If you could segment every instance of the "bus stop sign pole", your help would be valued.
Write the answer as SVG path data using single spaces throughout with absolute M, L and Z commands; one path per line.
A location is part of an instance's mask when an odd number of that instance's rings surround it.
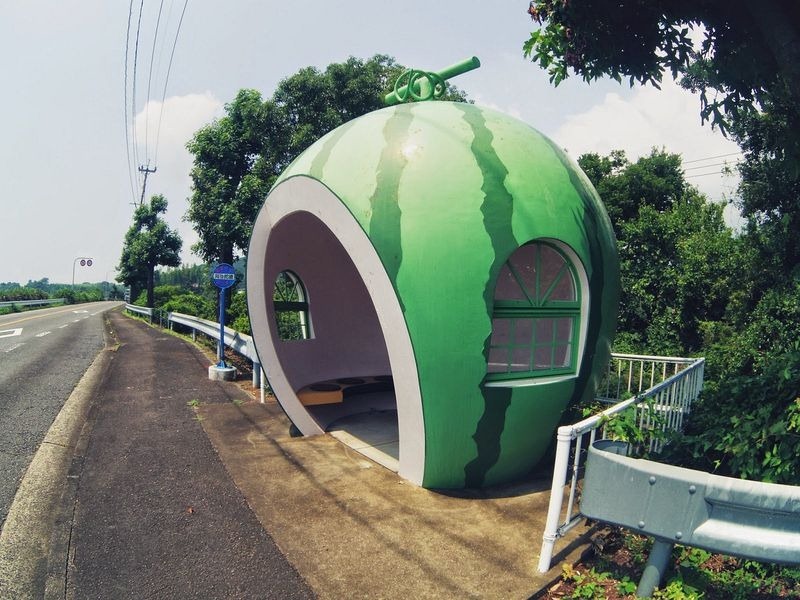
M 212 282 L 219 288 L 219 317 L 220 331 L 218 347 L 218 362 L 217 367 L 224 368 L 226 367 L 224 360 L 224 337 L 225 315 L 225 295 L 224 290 L 234 285 L 236 281 L 235 270 L 230 264 L 225 263 L 221 263 L 216 266 L 211 275 Z

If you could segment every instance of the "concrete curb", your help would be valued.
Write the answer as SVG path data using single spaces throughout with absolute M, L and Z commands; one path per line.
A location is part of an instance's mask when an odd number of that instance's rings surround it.
M 74 453 L 90 409 L 94 390 L 102 379 L 112 355 L 109 351 L 109 334 L 105 326 L 106 346 L 98 355 L 72 392 L 51 426 L 22 479 L 0 534 L 0 598 L 63 597 L 71 521 L 63 519 L 64 503 L 69 502 L 70 490 L 74 493 L 76 483 L 70 481 L 70 470 Z M 61 549 L 62 557 L 52 556 L 52 549 Z M 60 571 L 60 583 L 58 573 L 50 573 L 53 566 Z

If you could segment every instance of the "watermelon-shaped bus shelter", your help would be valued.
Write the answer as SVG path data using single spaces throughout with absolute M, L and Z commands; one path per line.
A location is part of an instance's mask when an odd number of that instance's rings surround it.
M 523 122 L 496 111 L 474 105 L 439 101 L 400 105 L 372 112 L 337 128 L 313 144 L 286 169 L 269 194 L 255 222 L 248 255 L 247 290 L 253 337 L 272 389 L 289 418 L 304 436 L 336 430 L 340 437 L 414 483 L 431 488 L 479 487 L 507 482 L 528 473 L 544 455 L 565 407 L 591 395 L 608 362 L 618 303 L 618 261 L 612 227 L 594 189 L 579 168 L 547 138 Z M 370 423 L 390 437 L 357 447 L 370 436 Z M 360 429 L 349 436 L 347 422 Z M 287 335 L 285 323 L 293 324 L 294 334 Z

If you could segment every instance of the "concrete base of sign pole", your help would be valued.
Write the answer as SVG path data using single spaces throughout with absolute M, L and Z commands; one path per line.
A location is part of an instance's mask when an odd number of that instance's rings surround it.
M 235 379 L 236 369 L 233 367 L 214 365 L 208 367 L 208 376 L 210 380 L 223 381 L 231 381 Z

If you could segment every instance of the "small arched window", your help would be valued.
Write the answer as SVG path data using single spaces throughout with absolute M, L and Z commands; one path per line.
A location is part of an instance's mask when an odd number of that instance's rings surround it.
M 311 333 L 308 302 L 306 292 L 301 280 L 294 272 L 286 270 L 280 273 L 276 279 L 273 294 L 273 301 L 277 330 L 280 339 L 285 341 L 294 340 L 302 340 L 312 338 Z
M 548 242 L 532 242 L 522 246 L 515 251 L 501 269 L 495 289 L 491 339 L 489 348 L 487 381 L 493 381 L 570 374 L 576 371 L 581 299 L 575 268 L 565 254 Z

